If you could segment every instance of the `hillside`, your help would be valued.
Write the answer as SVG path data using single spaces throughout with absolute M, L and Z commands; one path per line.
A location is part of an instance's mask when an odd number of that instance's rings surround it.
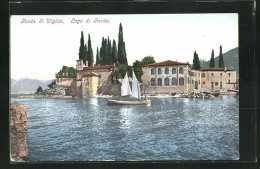
M 237 71 L 237 75 L 239 75 L 239 49 L 238 47 L 233 49 L 225 53 L 223 53 L 223 55 L 225 67 L 236 70 Z M 210 61 L 200 61 L 201 67 L 204 68 L 208 68 L 210 63 Z M 220 56 L 218 56 L 214 58 L 215 62 L 215 67 L 218 67 L 219 57 Z M 209 57 L 210 59 L 210 56 Z
M 20 80 L 12 79 L 11 80 L 11 94 L 30 94 L 35 93 L 38 87 L 39 86 L 40 86 L 44 89 L 46 89 L 48 84 L 49 84 L 53 81 L 52 80 L 44 81 L 33 79 L 25 78 L 23 79 L 18 79 Z

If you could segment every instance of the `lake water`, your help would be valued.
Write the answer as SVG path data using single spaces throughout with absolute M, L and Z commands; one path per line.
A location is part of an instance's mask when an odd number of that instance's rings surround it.
M 28 161 L 90 161 L 113 160 L 121 161 L 134 160 L 232 160 L 239 157 L 239 97 L 226 95 L 209 99 L 167 98 L 151 98 L 151 105 L 127 106 L 115 106 L 107 105 L 107 98 L 51 99 L 22 99 L 12 98 L 11 103 L 17 102 L 26 108 L 28 121 L 27 140 L 29 150 Z

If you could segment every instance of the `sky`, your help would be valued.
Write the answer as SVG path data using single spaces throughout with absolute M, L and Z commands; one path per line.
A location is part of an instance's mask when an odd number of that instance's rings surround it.
M 153 56 L 156 62 L 171 60 L 181 62 L 188 62 L 192 64 L 195 49 L 200 59 L 206 60 L 210 60 L 212 48 L 214 50 L 215 56 L 219 56 L 219 46 L 222 45 L 223 54 L 224 53 L 238 46 L 238 14 L 234 13 L 224 14 L 140 14 L 118 15 L 18 15 L 12 15 L 10 19 L 11 26 L 10 30 L 11 58 L 10 71 L 12 79 L 28 78 L 42 80 L 50 80 L 55 78 L 55 73 L 59 71 L 63 65 L 75 67 L 79 51 L 81 31 L 83 31 L 86 44 L 88 35 L 90 34 L 95 60 L 97 47 L 101 47 L 102 37 L 118 40 L 119 24 L 122 23 L 123 29 L 123 36 L 125 41 L 128 64 L 130 65 L 137 60 L 140 60 L 146 56 Z M 51 20 L 59 22 L 60 23 L 50 23 Z M 82 20 L 82 22 L 75 22 L 75 20 Z M 98 20 L 101 22 L 94 22 Z

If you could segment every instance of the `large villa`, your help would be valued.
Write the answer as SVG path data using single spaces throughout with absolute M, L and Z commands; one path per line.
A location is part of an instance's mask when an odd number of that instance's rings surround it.
M 221 92 L 224 92 L 229 90 L 233 90 L 237 88 L 236 75 L 236 71 L 231 69 L 223 68 L 205 68 L 197 70 L 192 69 L 189 63 L 184 63 L 173 61 L 168 60 L 166 61 L 160 62 L 146 65 L 142 67 L 142 71 L 143 71 L 141 87 L 142 93 L 151 94 L 160 94 L 183 93 L 195 92 L 208 91 L 213 91 L 217 90 Z M 83 60 L 77 60 L 76 67 L 76 75 L 68 76 L 70 75 L 60 75 L 56 74 L 56 79 L 57 85 L 70 87 L 72 91 L 73 95 L 77 96 L 86 97 L 93 96 L 101 94 L 103 88 L 113 88 L 113 84 L 111 83 L 110 76 L 111 73 L 110 69 L 114 67 L 114 65 L 98 66 L 87 67 L 88 63 L 83 63 Z

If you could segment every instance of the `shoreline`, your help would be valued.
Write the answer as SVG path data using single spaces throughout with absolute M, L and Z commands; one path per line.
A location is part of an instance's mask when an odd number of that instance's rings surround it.
M 55 95 L 19 95 L 15 96 L 10 96 L 10 98 L 52 98 L 56 99 L 60 98 L 64 99 L 65 98 L 71 99 L 72 98 L 82 98 L 84 97 L 72 96 Z M 158 94 L 155 94 L 151 95 L 147 95 L 148 99 L 149 97 L 152 98 L 187 98 L 182 96 L 186 94 L 177 94 L 173 96 L 172 95 Z M 95 95 L 97 96 L 85 97 L 88 98 L 120 98 L 120 96 L 104 95 Z M 220 93 L 220 95 L 236 95 L 236 92 L 222 92 L 224 93 Z M 145 96 L 141 96 L 141 98 L 145 98 Z

